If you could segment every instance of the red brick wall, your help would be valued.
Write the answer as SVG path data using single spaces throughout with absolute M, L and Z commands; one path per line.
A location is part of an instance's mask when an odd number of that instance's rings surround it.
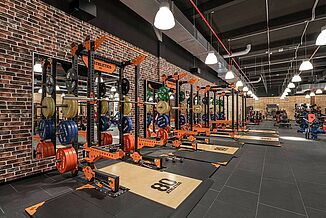
M 49 158 L 41 160 L 36 160 L 32 159 L 31 147 L 32 119 L 32 52 L 38 52 L 59 58 L 69 60 L 69 51 L 71 42 L 82 42 L 87 35 L 92 35 L 94 40 L 99 36 L 107 33 L 87 23 L 70 16 L 61 11 L 38 0 L 1 0 L 0 5 L 0 119 L 0 183 L 27 176 L 37 173 L 49 170 L 54 168 L 54 162 L 53 158 Z M 112 58 L 119 61 L 126 60 L 135 57 L 134 53 L 115 45 L 105 42 L 98 51 L 101 55 Z M 159 80 L 157 69 L 158 58 L 150 54 L 149 57 L 145 60 L 141 66 L 141 83 L 144 78 L 152 80 Z M 184 71 L 183 70 L 161 59 L 161 65 L 160 73 L 170 74 L 176 72 Z M 133 84 L 133 70 L 129 66 L 125 71 L 127 76 Z M 143 93 L 142 82 L 140 85 L 140 93 Z M 205 86 L 206 81 L 199 82 Z

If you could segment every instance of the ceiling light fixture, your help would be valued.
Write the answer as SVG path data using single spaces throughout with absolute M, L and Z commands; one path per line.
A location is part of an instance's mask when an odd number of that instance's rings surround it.
M 115 86 L 112 86 L 110 90 L 112 92 L 116 92 L 117 91 Z
M 322 94 L 324 92 L 320 89 L 317 89 L 316 92 L 316 94 Z
M 154 26 L 158 29 L 163 30 L 168 30 L 174 27 L 175 25 L 175 20 L 172 12 L 171 12 L 169 3 L 167 1 L 163 1 L 160 5 L 160 7 L 158 11 L 155 16 L 154 22 Z
M 241 80 L 238 80 L 236 83 L 236 87 L 242 87 L 243 85 L 243 84 Z
M 250 89 L 247 93 L 248 95 L 252 95 L 253 94 L 251 90 Z
M 36 62 L 33 67 L 33 71 L 37 73 L 41 73 L 42 71 L 42 67 L 41 63 Z
M 292 81 L 293 83 L 297 82 L 301 82 L 302 80 L 299 74 L 297 74 L 293 76 Z
M 216 64 L 217 62 L 217 58 L 214 52 L 215 51 L 210 51 L 212 52 L 209 52 L 205 60 L 205 64 L 209 65 Z
M 300 71 L 305 71 L 314 69 L 313 68 L 313 66 L 309 60 L 306 60 L 302 62 L 299 68 Z
M 234 75 L 232 71 L 233 70 L 230 70 L 226 73 L 225 78 L 226 80 L 230 80 L 234 79 Z
M 310 99 L 310 95 L 308 94 L 306 94 L 305 97 L 306 99 Z
M 291 91 L 291 89 L 287 88 L 286 87 L 285 92 L 290 93 Z
M 315 96 L 315 95 L 314 91 L 311 91 L 310 94 L 311 97 Z
M 243 89 L 244 92 L 248 92 L 249 90 L 247 86 L 246 85 Z
M 314 43 L 318 46 L 326 45 L 326 26 L 325 26 L 321 28 L 321 31 L 316 40 L 316 43 Z
M 295 88 L 295 84 L 292 82 L 290 82 L 287 87 L 291 89 L 294 88 Z

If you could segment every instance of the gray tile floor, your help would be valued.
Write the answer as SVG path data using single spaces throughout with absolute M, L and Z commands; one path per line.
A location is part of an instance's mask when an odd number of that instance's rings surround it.
M 212 187 L 193 210 L 188 217 L 262 217 L 266 218 L 271 217 L 313 217 L 326 217 L 326 143 L 325 139 L 317 141 L 305 141 L 303 135 L 296 132 L 297 128 L 293 124 L 293 129 L 279 129 L 281 139 L 283 143 L 283 147 L 275 147 L 255 145 L 245 145 L 242 149 L 238 158 L 234 158 L 228 165 L 219 169 L 212 177 L 215 181 Z M 263 122 L 258 128 L 273 128 L 272 122 Z M 289 139 L 285 137 L 298 137 Z

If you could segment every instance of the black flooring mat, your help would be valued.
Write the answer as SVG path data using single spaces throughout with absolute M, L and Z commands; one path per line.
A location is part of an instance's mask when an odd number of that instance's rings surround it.
M 213 152 L 199 151 L 193 151 L 179 150 L 175 152 L 174 151 L 174 155 L 178 156 L 176 157 L 181 157 L 187 159 L 199 161 L 209 163 L 217 163 L 226 164 L 235 156 L 233 155 L 225 154 Z
M 31 215 L 31 217 L 44 217 L 49 218 L 68 217 L 75 218 L 73 217 L 84 218 L 95 217 L 99 218 L 116 217 L 180 217 L 186 217 L 191 211 L 193 207 L 197 204 L 213 183 L 213 180 L 207 179 L 202 182 L 179 206 L 175 209 L 169 207 L 150 200 L 131 192 L 128 192 L 118 197 L 114 198 L 109 197 L 102 193 L 94 189 L 86 189 L 70 192 L 45 201 L 45 203 L 37 209 L 35 214 Z
M 279 141 L 274 141 L 258 140 L 252 140 L 244 139 L 240 139 L 239 141 L 244 143 L 247 144 L 259 145 L 268 146 L 275 146 L 279 147 L 281 146 L 281 142 Z

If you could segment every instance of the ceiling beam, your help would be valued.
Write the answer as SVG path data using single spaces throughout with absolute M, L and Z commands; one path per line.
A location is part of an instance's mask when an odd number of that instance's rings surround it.
M 281 26 L 288 25 L 299 22 L 300 21 L 310 20 L 311 18 L 311 9 L 308 9 L 279 17 L 275 18 L 269 20 L 269 27 L 271 30 L 274 28 Z M 257 22 L 257 23 L 245 26 L 235 29 L 222 33 L 221 34 L 224 38 L 231 39 L 240 36 L 242 36 L 261 31 L 266 31 L 267 27 L 266 21 L 264 20 L 265 21 Z M 325 6 L 324 5 L 316 8 L 316 18 L 320 17 L 320 16 L 325 14 L 326 10 Z

